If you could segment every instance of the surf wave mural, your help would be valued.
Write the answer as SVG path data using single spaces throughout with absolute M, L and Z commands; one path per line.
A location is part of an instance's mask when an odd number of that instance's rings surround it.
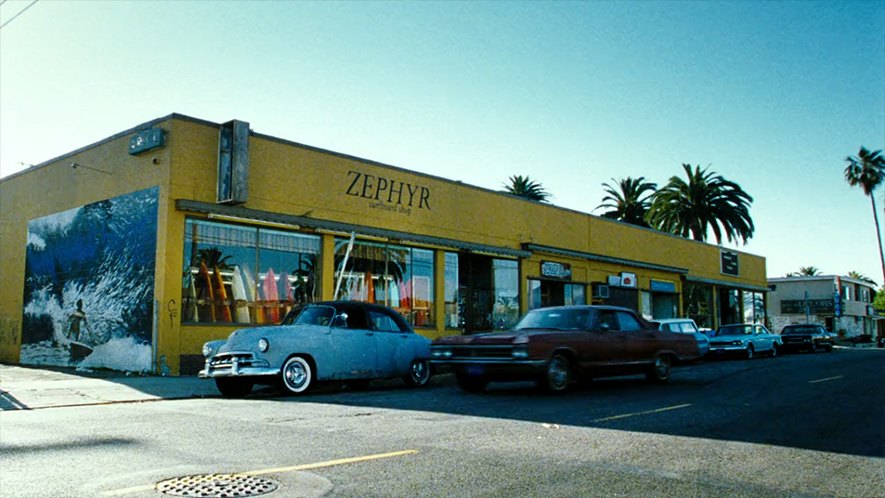
M 22 334 L 21 364 L 72 366 L 142 372 L 150 371 L 152 366 L 152 325 L 158 200 L 159 188 L 155 187 L 29 221 L 28 225 Z

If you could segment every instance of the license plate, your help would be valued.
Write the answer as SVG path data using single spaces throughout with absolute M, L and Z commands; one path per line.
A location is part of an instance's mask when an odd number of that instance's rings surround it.
M 483 374 L 484 372 L 484 367 L 481 365 L 471 365 L 466 368 L 466 373 L 469 375 L 474 376 L 478 376 Z

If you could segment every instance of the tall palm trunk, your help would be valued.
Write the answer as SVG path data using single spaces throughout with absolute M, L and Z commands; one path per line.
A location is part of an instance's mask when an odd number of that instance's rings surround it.
M 883 253 L 883 246 L 880 227 L 875 202 L 874 196 L 871 192 L 870 196 L 872 209 L 873 210 L 874 220 L 876 227 L 878 247 L 879 247 L 880 259 L 881 264 L 883 273 L 883 285 L 885 285 L 885 253 Z

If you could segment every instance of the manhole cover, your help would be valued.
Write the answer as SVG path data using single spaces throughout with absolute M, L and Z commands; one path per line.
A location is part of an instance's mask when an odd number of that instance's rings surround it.
M 278 487 L 278 483 L 274 480 L 239 474 L 207 474 L 205 475 L 196 475 L 174 478 L 158 482 L 154 488 L 159 492 L 166 495 L 188 497 L 225 498 L 259 496 L 275 491 Z

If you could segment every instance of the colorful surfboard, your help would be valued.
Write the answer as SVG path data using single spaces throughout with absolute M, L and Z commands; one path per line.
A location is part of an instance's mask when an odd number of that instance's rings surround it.
M 191 316 L 187 317 L 188 321 L 197 322 L 199 321 L 199 313 L 197 303 L 197 298 L 194 274 L 189 269 L 186 278 L 186 286 L 188 286 L 190 303 L 189 307 Z
M 279 277 L 278 290 L 278 296 L 280 300 L 289 302 L 294 301 L 293 290 L 288 273 L 284 271 Z
M 242 270 L 244 283 L 251 316 L 253 323 L 259 324 L 264 323 L 264 314 L 262 306 L 258 303 L 262 298 L 255 280 L 248 268 L 249 267 L 244 266 L 240 269 Z
M 227 322 L 232 322 L 232 318 L 231 309 L 228 303 L 228 298 L 222 276 L 217 266 L 213 267 L 215 277 L 216 289 L 215 288 L 216 293 L 217 317 L 220 321 Z
M 231 286 L 234 303 L 236 319 L 237 323 L 250 323 L 250 318 L 247 301 L 247 295 L 244 280 L 241 274 L 239 266 L 235 266 L 233 270 L 233 274 Z
M 200 275 L 206 290 L 206 296 L 208 299 L 208 305 L 207 307 L 210 313 L 211 322 L 216 322 L 216 315 L 214 303 L 215 299 L 212 280 L 205 262 L 200 262 Z
M 267 314 L 266 318 L 268 323 L 278 323 L 279 321 L 278 295 L 276 277 L 272 268 L 269 268 L 266 274 L 265 279 L 262 285 L 262 289 L 264 294 L 264 299 L 267 303 Z

